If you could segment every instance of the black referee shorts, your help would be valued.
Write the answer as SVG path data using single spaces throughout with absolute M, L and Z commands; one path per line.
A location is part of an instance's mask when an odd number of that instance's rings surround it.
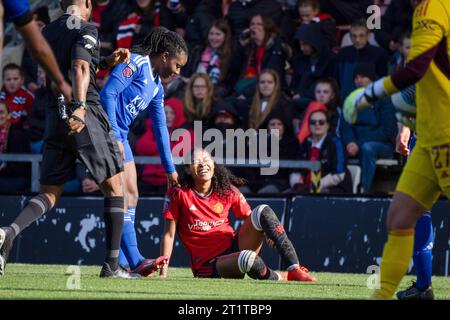
M 69 180 L 73 174 L 77 158 L 84 164 L 98 184 L 102 183 L 107 179 L 123 171 L 123 164 L 119 149 L 106 113 L 100 105 L 89 106 L 86 112 L 85 121 L 86 125 L 80 133 L 69 135 L 69 128 L 65 121 L 60 119 L 57 108 L 47 108 L 46 117 L 46 125 L 40 181 L 41 185 L 58 185 L 63 184 Z

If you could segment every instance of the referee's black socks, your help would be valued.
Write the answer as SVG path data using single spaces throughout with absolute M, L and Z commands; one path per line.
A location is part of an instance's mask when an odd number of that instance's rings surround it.
M 44 194 L 40 194 L 35 197 L 33 197 L 19 214 L 13 223 L 10 225 L 13 237 L 14 238 L 22 231 L 29 226 L 29 225 L 37 220 L 44 214 L 51 210 L 51 204 L 48 198 Z
M 122 233 L 124 214 L 124 197 L 105 197 L 104 202 L 104 216 L 106 236 L 106 243 L 107 253 L 105 261 L 108 263 L 112 270 L 116 270 L 118 267 L 118 260 L 119 254 L 120 244 Z

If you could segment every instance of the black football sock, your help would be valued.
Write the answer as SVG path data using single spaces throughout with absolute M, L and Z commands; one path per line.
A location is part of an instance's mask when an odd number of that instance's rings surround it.
M 254 279 L 265 280 L 279 280 L 278 274 L 272 270 L 268 267 L 267 267 L 262 258 L 257 255 L 256 252 L 249 250 L 242 250 L 238 258 L 238 266 L 241 272 L 248 274 L 248 276 Z
M 105 260 L 110 266 L 113 271 L 118 268 L 118 262 L 120 243 L 122 234 L 123 222 L 123 217 L 124 197 L 110 197 L 104 199 L 104 215 L 106 238 L 106 242 L 107 254 Z
M 272 209 L 267 205 L 260 205 L 254 209 L 251 215 L 252 225 L 258 230 L 264 232 L 269 239 L 273 241 L 284 263 L 288 266 L 288 271 L 299 265 L 299 260 L 294 247 L 288 237 L 283 226 Z
M 15 220 L 10 226 L 13 232 L 11 234 L 14 238 L 22 231 L 29 226 L 29 225 L 37 220 L 44 214 L 51 210 L 51 204 L 48 198 L 44 194 L 40 194 L 30 199 L 25 207 L 19 214 Z

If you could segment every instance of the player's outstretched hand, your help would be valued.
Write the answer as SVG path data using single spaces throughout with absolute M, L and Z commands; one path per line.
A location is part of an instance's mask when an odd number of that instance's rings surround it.
M 70 129 L 69 135 L 71 135 L 76 133 L 80 133 L 85 126 L 85 110 L 81 108 L 77 108 L 72 114 L 67 121 L 67 123 Z
M 108 65 L 112 67 L 123 62 L 128 63 L 130 62 L 131 53 L 128 49 L 124 48 L 117 48 L 112 54 L 105 58 Z
M 352 92 L 348 95 L 344 102 L 343 110 L 344 118 L 348 123 L 353 124 L 356 122 L 358 109 L 357 108 L 364 93 L 365 88 L 358 88 Z
M 168 189 L 172 188 L 174 186 L 179 186 L 178 177 L 178 175 L 176 171 L 175 172 L 167 174 L 168 182 Z

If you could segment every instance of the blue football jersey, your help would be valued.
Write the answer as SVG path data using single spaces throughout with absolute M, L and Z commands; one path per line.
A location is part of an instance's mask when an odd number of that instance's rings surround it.
M 102 105 L 108 115 L 115 136 L 118 141 L 126 141 L 130 125 L 140 112 L 148 107 L 153 124 L 153 129 L 164 168 L 169 173 L 175 171 L 171 155 L 169 134 L 167 129 L 164 108 L 164 91 L 159 75 L 154 75 L 152 69 L 151 62 L 148 56 L 142 56 L 138 54 L 132 53 L 129 64 L 123 63 L 118 65 L 113 69 L 109 78 L 100 93 L 100 97 Z

